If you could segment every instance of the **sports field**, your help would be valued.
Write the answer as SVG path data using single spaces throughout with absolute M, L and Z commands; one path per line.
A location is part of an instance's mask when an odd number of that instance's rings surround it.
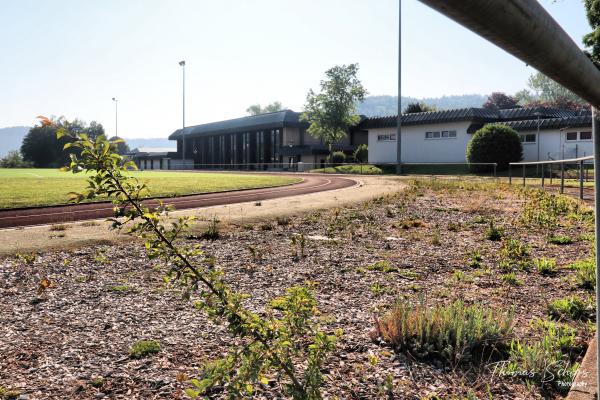
M 74 174 L 53 169 L 0 169 L 0 209 L 22 207 L 53 205 L 68 203 L 68 193 L 82 191 L 86 185 L 86 174 Z M 171 196 L 196 193 L 205 193 L 241 189 L 280 186 L 300 181 L 300 178 L 293 178 L 282 176 L 272 176 L 248 174 L 179 172 L 155 171 L 135 171 L 132 175 L 147 183 L 152 197 Z

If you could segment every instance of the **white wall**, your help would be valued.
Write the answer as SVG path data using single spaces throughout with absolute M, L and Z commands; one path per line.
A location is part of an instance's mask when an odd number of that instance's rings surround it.
M 402 126 L 402 161 L 409 163 L 446 162 L 466 162 L 465 155 L 466 147 L 472 135 L 466 132 L 471 122 L 456 122 L 454 123 L 437 124 Z M 396 127 L 379 129 L 370 129 L 368 135 L 369 163 L 396 163 L 396 141 L 390 141 L 378 142 L 378 135 L 385 134 L 396 134 Z M 429 131 L 457 131 L 457 138 L 425 139 L 425 133 Z
M 567 129 L 562 132 L 558 129 L 541 130 L 539 140 L 539 160 L 538 157 L 538 142 L 532 143 L 523 143 L 523 161 L 542 161 L 552 159 L 566 159 L 593 155 L 593 144 L 592 140 L 584 140 L 566 141 L 566 132 L 572 132 L 591 131 L 591 126 L 588 128 Z M 519 131 L 519 135 L 536 134 L 536 130 L 530 131 Z

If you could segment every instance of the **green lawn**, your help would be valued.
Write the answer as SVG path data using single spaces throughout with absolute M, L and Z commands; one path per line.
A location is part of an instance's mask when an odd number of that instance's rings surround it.
M 0 209 L 7 208 L 51 205 L 64 204 L 68 202 L 68 193 L 80 191 L 86 186 L 86 174 L 74 174 L 52 169 L 0 169 Z M 204 193 L 240 189 L 278 186 L 297 182 L 301 179 L 282 176 L 271 176 L 252 174 L 209 173 L 153 171 L 137 171 L 130 174 L 146 182 L 151 192 L 150 196 L 171 196 L 195 193 Z

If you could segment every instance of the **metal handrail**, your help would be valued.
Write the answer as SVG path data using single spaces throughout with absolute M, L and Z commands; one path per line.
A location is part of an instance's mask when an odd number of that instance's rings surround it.
M 515 165 L 533 165 L 554 164 L 558 164 L 563 163 L 568 164 L 573 163 L 577 163 L 580 161 L 593 160 L 595 156 L 585 156 L 587 157 L 582 157 L 571 159 L 553 160 L 543 161 L 521 162 L 513 162 L 509 163 L 510 166 Z

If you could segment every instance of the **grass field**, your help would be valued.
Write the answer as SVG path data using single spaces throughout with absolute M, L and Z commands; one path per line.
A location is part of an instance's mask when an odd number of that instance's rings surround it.
M 0 209 L 22 207 L 64 204 L 68 202 L 68 193 L 80 191 L 86 186 L 86 174 L 74 174 L 52 169 L 0 169 Z M 241 189 L 278 186 L 297 182 L 301 179 L 281 176 L 246 175 L 240 174 L 216 173 L 176 172 L 147 172 L 137 171 L 130 174 L 146 182 L 151 191 L 150 196 L 172 196 L 196 193 L 205 193 Z

